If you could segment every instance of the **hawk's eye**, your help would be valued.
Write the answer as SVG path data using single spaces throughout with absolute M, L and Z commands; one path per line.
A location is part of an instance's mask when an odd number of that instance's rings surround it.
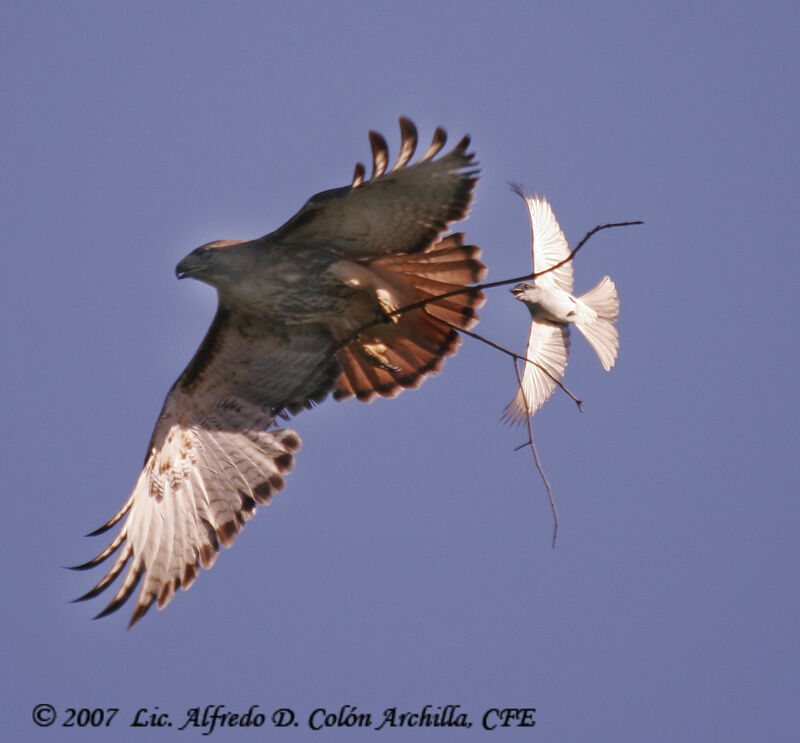
M 203 247 L 199 247 L 194 252 L 197 257 L 204 259 L 210 259 L 214 252 L 211 248 Z

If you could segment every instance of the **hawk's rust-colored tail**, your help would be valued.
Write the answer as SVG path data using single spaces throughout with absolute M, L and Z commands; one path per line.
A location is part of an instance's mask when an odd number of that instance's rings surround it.
M 375 396 L 394 397 L 405 388 L 417 388 L 429 374 L 439 372 L 445 357 L 454 354 L 461 340 L 457 329 L 469 329 L 478 322 L 476 311 L 486 299 L 479 289 L 470 289 L 462 293 L 428 303 L 424 307 L 387 318 L 386 322 L 365 331 L 337 354 L 342 370 L 334 395 L 338 401 L 353 396 L 363 401 L 371 401 Z M 464 245 L 462 233 L 454 233 L 443 238 L 423 252 L 388 256 L 372 262 L 368 268 L 386 279 L 387 283 L 401 285 L 403 298 L 414 297 L 413 302 L 403 301 L 405 305 L 468 287 L 486 276 L 486 266 L 480 261 L 481 249 L 474 245 Z

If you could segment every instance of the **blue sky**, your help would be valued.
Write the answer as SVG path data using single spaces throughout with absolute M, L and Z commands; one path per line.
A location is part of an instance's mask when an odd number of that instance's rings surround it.
M 496 739 L 552 741 L 785 740 L 796 727 L 798 684 L 798 364 L 798 89 L 795 33 L 800 17 L 792 3 L 466 3 L 430 3 L 9 3 L 0 34 L 4 81 L 2 213 L 5 288 L 2 293 L 3 467 L 3 722 L 7 739 L 87 739 L 78 728 L 39 729 L 30 720 L 35 703 L 52 703 L 63 722 L 67 707 L 120 707 L 104 740 L 128 740 L 135 711 L 158 706 L 179 724 L 188 708 L 222 703 L 230 710 L 294 708 L 301 727 L 214 731 L 215 740 L 306 739 L 310 711 L 352 705 L 380 720 L 384 709 L 460 704 L 475 725 L 462 739 L 480 739 L 480 717 L 490 707 L 536 707 L 536 728 L 494 731 Z M 508 180 L 546 194 L 572 244 L 597 223 L 643 218 L 645 226 L 601 233 L 576 259 L 576 290 L 585 291 L 608 272 L 619 288 L 621 349 L 616 368 L 605 374 L 584 339 L 575 336 L 565 382 L 586 402 L 583 415 L 558 394 L 534 418 L 535 439 L 559 504 L 562 528 L 554 551 L 548 502 L 528 453 L 513 450 L 525 437 L 498 420 L 515 387 L 510 360 L 469 338 L 437 377 L 391 401 L 326 403 L 292 422 L 305 442 L 286 487 L 192 588 L 127 632 L 128 610 L 92 623 L 104 603 L 68 604 L 100 578 L 61 569 L 91 557 L 105 542 L 81 537 L 115 513 L 133 486 L 163 396 L 196 349 L 214 313 L 215 295 L 200 283 L 175 281 L 174 264 L 195 246 L 216 238 L 251 238 L 280 226 L 313 192 L 348 183 L 355 162 L 369 159 L 368 129 L 380 130 L 396 153 L 400 113 L 416 121 L 422 143 L 442 124 L 454 142 L 468 131 L 483 171 L 472 213 L 461 227 L 482 248 L 493 280 L 526 273 L 529 261 L 527 217 Z M 476 331 L 521 351 L 528 313 L 502 289 L 494 289 Z M 384 739 L 451 741 L 448 730 L 383 730 Z M 325 740 L 366 741 L 377 732 L 331 729 Z M 146 731 L 147 740 L 175 740 L 175 729 Z

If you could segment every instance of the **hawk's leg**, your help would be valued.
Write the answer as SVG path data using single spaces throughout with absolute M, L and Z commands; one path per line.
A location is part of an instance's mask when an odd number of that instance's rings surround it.
M 355 346 L 363 357 L 372 365 L 385 370 L 391 373 L 399 374 L 401 370 L 396 366 L 390 363 L 385 354 L 388 347 L 383 343 L 377 342 L 363 342 L 360 337 L 355 340 Z

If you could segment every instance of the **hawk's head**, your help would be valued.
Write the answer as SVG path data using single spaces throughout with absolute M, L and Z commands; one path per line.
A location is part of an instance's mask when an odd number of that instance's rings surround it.
M 230 240 L 219 240 L 202 245 L 195 249 L 177 264 L 175 271 L 178 279 L 193 278 L 215 286 L 218 285 L 220 279 L 228 277 L 231 273 L 230 251 L 225 249 L 241 244 L 242 241 Z

